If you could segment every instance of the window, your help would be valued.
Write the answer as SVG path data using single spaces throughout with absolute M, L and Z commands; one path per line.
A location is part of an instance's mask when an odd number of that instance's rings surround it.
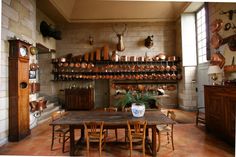
M 206 14 L 205 7 L 203 7 L 198 11 L 196 13 L 196 21 L 197 37 L 197 44 L 198 60 L 198 64 L 204 63 L 207 62 L 207 43 L 206 26 Z

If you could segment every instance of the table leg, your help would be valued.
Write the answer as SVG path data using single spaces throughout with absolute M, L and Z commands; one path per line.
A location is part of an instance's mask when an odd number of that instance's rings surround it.
M 72 126 L 70 126 L 70 156 L 74 156 L 75 149 L 75 145 L 74 132 L 74 127 Z
M 156 126 L 152 126 L 152 155 L 155 156 L 156 156 L 157 147 L 156 146 Z
M 81 128 L 81 135 L 79 141 L 78 139 L 78 144 L 84 144 L 85 142 L 85 135 L 84 128 Z

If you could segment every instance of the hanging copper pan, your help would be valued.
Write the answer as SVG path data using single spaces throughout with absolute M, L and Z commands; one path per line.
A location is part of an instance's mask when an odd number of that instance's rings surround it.
M 221 36 L 217 33 L 214 33 L 211 38 L 211 41 L 210 42 L 212 47 L 216 49 L 218 49 L 222 44 L 223 40 Z
M 220 69 L 221 68 L 224 66 L 225 62 L 225 58 L 220 52 L 216 52 L 212 54 L 210 62 L 212 65 L 219 65 Z
M 220 19 L 215 19 L 210 25 L 210 29 L 212 33 L 219 32 L 221 29 L 223 25 L 223 21 Z

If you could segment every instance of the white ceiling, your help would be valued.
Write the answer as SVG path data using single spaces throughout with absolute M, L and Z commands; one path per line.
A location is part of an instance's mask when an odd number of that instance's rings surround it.
M 175 21 L 179 16 L 190 4 L 190 2 L 173 2 L 168 1 L 138 0 L 139 1 L 131 0 L 37 0 L 37 7 L 50 17 L 53 21 L 58 22 L 64 22 L 66 21 L 71 23 L 84 22 L 142 22 L 146 21 L 150 22 L 157 21 Z

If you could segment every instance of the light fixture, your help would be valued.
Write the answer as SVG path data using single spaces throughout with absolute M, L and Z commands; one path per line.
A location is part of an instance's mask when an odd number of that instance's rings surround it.
M 213 80 L 213 85 L 217 85 L 216 81 L 218 78 L 217 74 L 221 73 L 221 70 L 219 66 L 217 65 L 211 65 L 210 67 L 209 65 L 208 71 L 208 75 L 210 75 L 212 80 Z

